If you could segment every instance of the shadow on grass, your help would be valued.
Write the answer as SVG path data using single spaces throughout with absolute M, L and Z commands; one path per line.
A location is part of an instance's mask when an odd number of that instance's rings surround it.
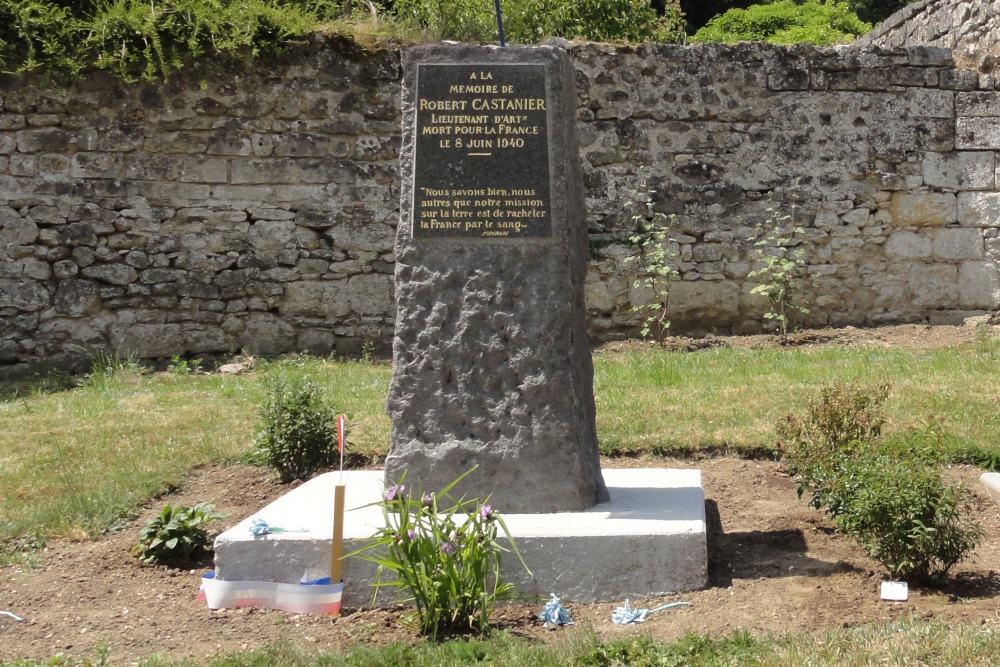
M 60 369 L 37 369 L 29 372 L 5 374 L 0 374 L 0 401 L 11 401 L 28 396 L 52 394 L 70 390 L 76 387 L 78 383 L 73 376 Z
M 857 571 L 856 567 L 843 562 L 831 562 L 815 559 L 806 555 L 807 547 L 802 531 L 790 529 L 769 531 L 723 532 L 717 502 L 707 498 L 705 502 L 709 561 L 709 587 L 728 588 L 735 579 L 763 579 L 796 576 L 827 576 L 841 572 Z

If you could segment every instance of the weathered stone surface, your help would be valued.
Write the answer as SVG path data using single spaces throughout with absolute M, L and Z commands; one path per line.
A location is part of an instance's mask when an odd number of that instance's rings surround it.
M 671 286 L 668 316 L 672 324 L 676 322 L 678 326 L 709 329 L 729 321 L 738 314 L 740 294 L 737 283 L 726 281 L 678 281 Z
M 119 324 L 111 328 L 111 339 L 117 345 L 115 349 L 127 354 L 134 354 L 154 358 L 162 358 L 185 352 L 187 347 L 183 330 L 180 324 L 133 324 L 123 325 Z
M 0 223 L 0 253 L 4 252 L 9 245 L 22 245 L 33 244 L 38 237 L 38 226 L 32 221 L 27 219 L 13 218 Z
M 554 48 L 428 47 L 410 49 L 405 65 L 404 122 L 408 129 L 401 159 L 404 182 L 401 221 L 395 246 L 397 309 L 393 377 L 386 406 L 392 421 L 390 453 L 386 463 L 386 480 L 405 479 L 412 489 L 438 490 L 475 466 L 462 490 L 492 495 L 492 503 L 506 512 L 573 511 L 591 506 L 608 498 L 600 471 L 592 384 L 593 372 L 586 328 L 583 288 L 586 269 L 586 232 L 573 111 L 575 107 L 573 75 L 566 55 Z M 552 180 L 533 184 L 536 191 L 549 191 L 547 233 L 539 237 L 495 240 L 478 235 L 445 237 L 419 236 L 414 214 L 421 208 L 413 202 L 416 183 L 447 184 L 449 164 L 419 163 L 414 170 L 414 145 L 418 132 L 418 68 L 441 63 L 473 64 L 496 75 L 496 85 L 509 85 L 524 99 L 544 99 L 545 122 L 548 150 L 537 135 L 528 155 L 539 149 L 557 167 L 545 170 Z M 506 189 L 515 181 L 502 172 L 496 174 L 496 187 Z M 463 170 L 451 187 L 458 187 L 471 173 Z
M 294 349 L 295 337 L 295 330 L 284 320 L 267 313 L 253 313 L 247 320 L 238 338 L 240 348 L 244 351 L 251 354 L 273 355 L 289 352 Z
M 955 145 L 956 149 L 987 150 L 993 150 L 1000 149 L 1000 119 L 994 117 L 990 118 L 957 118 L 956 123 L 956 130 Z
M 326 315 L 341 316 L 347 315 L 350 311 L 348 299 L 345 289 L 347 283 L 345 279 L 335 281 L 301 281 L 290 284 L 285 291 L 282 313 L 289 315 L 310 316 L 322 316 Z
M 83 276 L 114 285 L 126 285 L 136 281 L 139 277 L 139 273 L 131 266 L 120 264 L 96 264 L 84 268 L 81 272 Z
M 924 182 L 927 186 L 956 190 L 988 190 L 993 188 L 995 183 L 995 173 L 994 156 L 992 152 L 958 152 L 945 154 L 928 153 L 922 162 Z
M 906 288 L 905 297 L 915 308 L 924 308 L 947 309 L 957 302 L 959 294 L 958 281 L 958 267 L 954 265 L 917 264 L 910 267 Z
M 982 230 L 965 228 L 947 228 L 934 230 L 933 241 L 933 256 L 940 260 L 960 260 L 981 259 L 984 255 L 984 244 Z
M 963 226 L 977 227 L 995 227 L 1000 226 L 1000 192 L 963 192 L 958 195 L 958 215 L 959 221 Z
M 893 194 L 891 209 L 893 224 L 897 226 L 943 226 L 957 221 L 957 200 L 955 194 L 922 193 L 916 194 L 897 192 Z
M 40 284 L 36 282 L 26 282 L 6 280 L 0 280 L 0 308 L 10 307 L 22 311 L 37 311 L 47 307 L 50 302 L 50 296 L 47 290 Z
M 997 310 L 1000 306 L 1000 270 L 995 262 L 989 261 L 971 261 L 962 263 L 959 268 L 959 309 L 978 309 Z
M 892 257 L 911 259 L 931 257 L 932 251 L 931 238 L 925 234 L 903 230 L 892 232 L 885 243 L 885 252 Z
M 56 291 L 53 303 L 57 312 L 63 315 L 74 317 L 95 313 L 99 311 L 101 302 L 97 284 L 91 281 L 70 279 L 61 281 Z
M 165 95 L 142 84 L 111 89 L 103 78 L 90 78 L 56 96 L 31 78 L 7 78 L 0 115 L 0 279 L 25 285 L 5 288 L 4 300 L 29 306 L 31 317 L 5 317 L 0 348 L 14 352 L 9 364 L 61 354 L 86 330 L 88 345 L 113 347 L 108 328 L 127 309 L 188 323 L 188 345 L 242 346 L 252 313 L 275 313 L 290 329 L 254 325 L 272 347 L 308 345 L 310 349 L 356 350 L 363 339 L 387 340 L 393 327 L 393 240 L 399 217 L 399 51 L 343 49 L 343 43 L 317 36 L 267 71 L 211 72 L 172 78 L 168 105 L 148 103 Z M 984 260 L 953 234 L 935 231 L 953 224 L 986 232 L 986 253 L 1000 259 L 997 169 L 999 107 L 995 57 L 935 48 L 822 50 L 753 44 L 662 48 L 575 43 L 566 47 L 575 71 L 577 123 L 591 247 L 585 290 L 592 338 L 636 334 L 640 319 L 631 308 L 643 294 L 633 288 L 636 220 L 630 192 L 652 190 L 652 209 L 677 232 L 676 265 L 684 284 L 676 294 L 674 330 L 756 331 L 765 325 L 766 304 L 747 296 L 757 252 L 754 242 L 777 220 L 793 215 L 810 273 L 805 288 L 812 313 L 799 323 L 852 324 L 952 317 L 968 308 L 914 302 L 906 291 L 912 266 L 961 265 Z M 62 280 L 92 281 L 101 297 L 99 309 L 55 318 L 76 326 L 39 326 L 37 314 L 52 306 Z M 970 15 L 945 32 L 987 44 L 1000 31 L 984 32 L 996 11 L 963 1 Z M 326 282 L 342 285 L 334 299 L 307 300 Z M 989 277 L 981 270 L 969 273 L 961 290 L 968 293 L 974 276 Z M 947 0 L 923 0 L 943 12 Z M 328 333 L 314 338 L 303 334 L 316 328 Z

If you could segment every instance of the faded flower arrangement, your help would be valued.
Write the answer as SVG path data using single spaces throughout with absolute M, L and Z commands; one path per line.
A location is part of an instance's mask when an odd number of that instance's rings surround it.
M 472 470 L 469 470 L 440 492 L 411 495 L 403 483 L 388 488 L 381 503 L 385 525 L 358 554 L 379 565 L 375 584 L 375 598 L 383 587 L 403 588 L 409 596 L 402 599 L 416 606 L 416 624 L 420 632 L 435 639 L 452 633 L 471 632 L 484 634 L 489 632 L 488 616 L 498 601 L 513 598 L 513 584 L 502 582 L 500 570 L 502 552 L 512 551 L 521 558 L 501 516 L 492 506 L 478 500 L 453 500 L 448 492 Z M 496 540 L 501 529 L 511 549 L 501 546 Z

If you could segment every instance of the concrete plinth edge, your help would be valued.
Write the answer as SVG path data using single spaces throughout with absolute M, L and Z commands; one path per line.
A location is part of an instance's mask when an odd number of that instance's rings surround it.
M 527 574 L 513 555 L 506 555 L 502 564 L 506 576 L 526 597 L 541 600 L 553 593 L 570 602 L 619 601 L 626 597 L 643 598 L 704 588 L 707 581 L 707 539 L 701 471 L 692 469 L 604 469 L 603 474 L 612 499 L 583 512 L 540 514 L 503 514 L 507 525 L 533 576 Z M 252 580 L 290 583 L 329 575 L 332 533 L 334 488 L 340 479 L 340 473 L 328 473 L 303 484 L 220 535 L 215 544 L 217 578 L 233 581 Z M 381 509 L 371 504 L 381 500 L 383 475 L 382 471 L 349 471 L 342 476 L 346 487 L 345 554 L 355 550 L 382 525 Z M 370 604 L 374 565 L 354 556 L 344 561 L 344 606 L 355 607 Z M 258 517 L 282 532 L 256 537 L 250 534 L 251 522 Z
M 1000 504 L 1000 473 L 983 473 L 980 478 L 990 499 L 999 504 Z

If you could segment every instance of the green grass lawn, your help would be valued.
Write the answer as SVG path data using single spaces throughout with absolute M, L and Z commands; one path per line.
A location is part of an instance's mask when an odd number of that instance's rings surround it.
M 377 460 L 387 449 L 389 424 L 383 408 L 391 370 L 388 362 L 359 362 L 301 357 L 260 363 L 251 375 L 228 375 L 182 372 L 148 373 L 126 363 L 79 380 L 73 384 L 0 384 L 0 526 L 0 547 L 28 538 L 85 537 L 113 529 L 147 500 L 181 483 L 192 466 L 245 459 L 253 452 L 253 434 L 263 375 L 307 376 L 321 385 L 335 409 L 348 415 L 351 425 L 350 447 L 358 460 Z M 887 409 L 889 433 L 919 427 L 931 418 L 944 422 L 944 446 L 955 461 L 1000 459 L 1000 351 L 992 338 L 972 346 L 935 350 L 811 348 L 754 350 L 719 348 L 690 353 L 657 350 L 598 354 L 595 358 L 595 389 L 601 449 L 609 456 L 641 454 L 672 456 L 725 451 L 753 455 L 773 450 L 775 424 L 782 416 L 801 409 L 820 387 L 836 381 L 892 383 Z
M 488 639 L 458 639 L 439 643 L 397 644 L 375 649 L 360 647 L 344 653 L 313 652 L 287 643 L 215 658 L 204 662 L 176 661 L 153 656 L 139 664 L 145 667 L 452 667 L 456 665 L 488 665 L 492 667 L 864 667 L 875 665 L 991 666 L 1000 661 L 1000 643 L 992 629 L 913 619 L 907 621 L 836 630 L 819 635 L 756 636 L 741 631 L 719 639 L 693 634 L 673 642 L 662 642 L 644 634 L 606 641 L 587 631 L 549 644 L 531 642 L 500 631 Z M 94 659 L 74 660 L 69 658 L 0 662 L 1 667 L 95 667 L 106 664 L 98 654 Z

